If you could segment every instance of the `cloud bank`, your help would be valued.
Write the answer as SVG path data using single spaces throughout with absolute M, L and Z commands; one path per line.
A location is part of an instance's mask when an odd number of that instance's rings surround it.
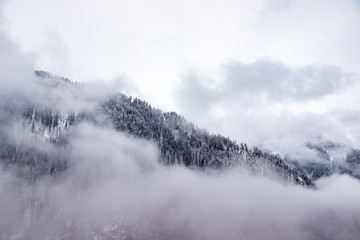
M 27 184 L 2 168 L 0 177 L 0 209 L 2 217 L 0 223 L 0 234 L 2 238 L 10 237 L 14 239 L 44 239 L 48 238 L 79 239 L 165 239 L 321 239 L 357 239 L 359 234 L 360 208 L 358 204 L 360 200 L 359 181 L 347 176 L 333 176 L 317 182 L 318 190 L 311 190 L 298 186 L 286 185 L 264 178 L 255 176 L 242 172 L 234 171 L 214 176 L 198 174 L 182 167 L 167 168 L 158 164 L 158 149 L 151 143 L 133 138 L 104 127 L 84 123 L 72 129 L 68 152 L 69 169 L 54 179 L 45 177 L 32 184 Z

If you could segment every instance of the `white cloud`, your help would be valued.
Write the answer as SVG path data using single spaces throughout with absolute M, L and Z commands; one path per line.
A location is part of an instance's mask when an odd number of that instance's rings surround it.
M 358 204 L 360 200 L 359 181 L 346 176 L 336 176 L 318 181 L 318 190 L 306 189 L 300 186 L 286 185 L 267 179 L 235 171 L 213 176 L 201 175 L 181 167 L 170 168 L 159 165 L 157 149 L 153 144 L 126 136 L 109 129 L 84 123 L 73 129 L 68 156 L 69 169 L 51 181 L 45 178 L 32 184 L 22 185 L 22 181 L 2 169 L 0 176 L 0 213 L 7 215 L 6 221 L 0 220 L 0 237 L 20 235 L 20 239 L 41 239 L 46 236 L 53 238 L 67 234 L 68 238 L 85 239 L 97 237 L 131 236 L 135 233 L 138 239 L 184 238 L 217 239 L 221 238 L 232 239 L 246 238 L 255 239 L 311 239 L 321 236 L 327 236 L 331 239 L 356 239 L 359 233 L 360 208 Z M 17 184 L 17 189 L 8 187 Z
M 7 35 L 0 30 L 0 46 L 2 50 L 0 54 L 0 70 L 1 74 L 0 85 L 1 83 L 0 94 L 2 95 L 8 92 L 16 91 L 17 88 L 24 88 L 31 89 L 31 82 L 33 78 L 33 68 L 32 59 L 31 55 L 27 55 L 23 53 L 18 47 L 18 46 L 9 40 Z M 29 86 L 24 87 L 28 84 Z
M 359 73 L 360 59 L 359 49 L 360 33 L 360 12 L 358 4 L 353 0 L 337 1 L 267 1 L 263 0 L 251 1 L 209 1 L 205 4 L 201 1 L 152 1 L 150 5 L 147 1 L 85 1 L 55 1 L 35 0 L 31 1 L 15 0 L 7 3 L 5 14 L 10 31 L 26 50 L 36 52 L 39 56 L 36 66 L 78 81 L 84 81 L 94 79 L 110 79 L 125 75 L 137 84 L 142 97 L 167 110 L 175 107 L 171 92 L 180 75 L 193 66 L 209 75 L 217 75 L 219 66 L 230 59 L 245 62 L 252 62 L 260 58 L 269 58 L 278 60 L 292 66 L 301 66 L 316 63 L 333 64 L 349 71 Z M 49 32 L 57 38 L 49 37 Z M 59 55 L 59 51 L 66 52 Z

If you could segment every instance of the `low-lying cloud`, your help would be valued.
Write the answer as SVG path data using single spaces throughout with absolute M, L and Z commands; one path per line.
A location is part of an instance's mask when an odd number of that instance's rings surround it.
M 69 168 L 55 178 L 45 177 L 32 184 L 24 182 L 5 170 L 1 170 L 0 185 L 0 209 L 1 213 L 0 238 L 25 239 L 113 239 L 283 239 L 356 239 L 359 235 L 360 209 L 358 204 L 360 200 L 359 181 L 347 176 L 334 176 L 317 181 L 318 190 L 314 190 L 292 185 L 284 185 L 272 180 L 235 170 L 216 176 L 203 175 L 181 167 L 166 167 L 159 164 L 158 150 L 152 143 L 130 137 L 107 128 L 84 123 L 72 129 L 68 152 Z
M 134 94 L 137 90 L 133 83 L 124 77 L 117 77 L 108 82 L 99 81 L 95 81 L 85 84 L 76 84 L 64 81 L 63 76 L 57 76 L 50 74 L 46 74 L 41 77 L 35 76 L 34 70 L 34 63 L 40 56 L 33 52 L 24 52 L 22 48 L 11 38 L 2 23 L 3 7 L 4 1 L 0 1 L 0 46 L 1 50 L 0 55 L 0 96 L 1 100 L 0 105 L 8 105 L 14 108 L 23 105 L 37 105 L 46 108 L 53 108 L 65 114 L 71 111 L 77 112 L 90 110 L 95 108 L 99 102 L 103 100 L 110 95 L 120 91 L 129 94 Z

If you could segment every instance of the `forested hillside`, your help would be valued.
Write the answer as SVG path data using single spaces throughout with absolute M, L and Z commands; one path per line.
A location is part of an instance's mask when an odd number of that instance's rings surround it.
M 286 182 L 292 182 L 298 184 L 312 186 L 313 182 L 304 174 L 300 174 L 293 169 L 279 156 L 264 152 L 256 147 L 250 150 L 245 143 L 238 144 L 234 141 L 220 135 L 211 134 L 189 122 L 175 112 L 166 112 L 153 108 L 147 102 L 119 93 L 106 98 L 103 102 L 98 102 L 94 109 L 77 112 L 71 110 L 65 113 L 57 109 L 44 105 L 27 102 L 8 109 L 6 102 L 2 107 L 3 116 L 10 116 L 4 122 L 11 126 L 14 118 L 28 134 L 36 136 L 37 141 L 30 143 L 25 143 L 24 141 L 16 142 L 7 137 L 5 124 L 3 124 L 1 142 L 1 158 L 8 166 L 12 165 L 17 166 L 20 172 L 25 173 L 27 178 L 34 179 L 43 174 L 54 174 L 66 169 L 67 163 L 66 147 L 70 137 L 71 128 L 76 128 L 77 124 L 87 121 L 102 125 L 111 125 L 117 131 L 124 132 L 129 135 L 152 141 L 158 146 L 160 154 L 159 161 L 166 165 L 182 165 L 197 171 L 208 173 L 215 171 L 225 171 L 230 168 L 237 168 L 249 170 L 255 174 L 264 175 L 279 178 Z M 38 77 L 46 81 L 47 87 L 56 88 L 60 85 L 67 85 L 71 88 L 74 84 L 67 79 L 54 76 L 45 72 L 35 72 Z M 44 145 L 49 147 L 42 146 L 42 141 Z

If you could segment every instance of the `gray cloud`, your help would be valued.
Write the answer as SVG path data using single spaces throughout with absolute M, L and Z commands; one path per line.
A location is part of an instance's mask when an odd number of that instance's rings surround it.
M 356 119 L 356 112 L 344 104 L 342 111 L 333 111 L 320 113 L 322 107 L 328 107 L 325 99 L 335 95 L 345 95 L 344 91 L 352 87 L 357 87 L 355 74 L 345 72 L 336 66 L 326 65 L 311 65 L 303 67 L 291 68 L 281 63 L 267 60 L 261 60 L 251 64 L 246 64 L 239 62 L 231 62 L 223 66 L 224 79 L 216 82 L 207 76 L 203 76 L 199 74 L 191 74 L 183 77 L 182 82 L 175 91 L 176 102 L 185 116 L 195 123 L 216 133 L 221 133 L 232 138 L 282 153 L 290 153 L 302 159 L 316 159 L 316 155 L 303 147 L 304 143 L 313 139 L 322 138 L 357 148 L 359 143 L 356 139 L 359 135 Z M 304 106 L 310 102 L 320 100 L 324 102 L 315 112 L 309 108 L 309 112 L 295 113 L 286 108 L 292 104 L 296 109 L 296 104 Z
M 225 65 L 226 79 L 224 86 L 224 94 L 230 94 L 233 96 L 240 96 L 243 94 L 257 95 L 264 94 L 267 101 L 304 101 L 325 96 L 333 93 L 348 86 L 354 81 L 354 76 L 344 72 L 339 67 L 328 65 L 311 65 L 299 68 L 291 68 L 279 62 L 265 60 L 261 60 L 251 64 L 244 64 L 239 62 L 235 62 Z
M 197 74 L 190 74 L 182 77 L 182 81 L 175 93 L 179 106 L 185 109 L 191 109 L 193 108 L 204 111 L 208 110 L 210 106 L 227 101 L 229 102 L 236 101 L 239 107 L 251 107 L 252 105 L 265 104 L 277 102 L 306 101 L 323 97 L 337 92 L 351 85 L 355 80 L 355 75 L 342 71 L 339 67 L 328 65 L 311 65 L 299 68 L 291 68 L 281 63 L 267 60 L 260 60 L 251 64 L 246 64 L 239 62 L 232 62 L 223 66 L 225 74 L 225 79 L 214 87 L 209 87 L 209 83 L 214 82 L 211 78 Z

